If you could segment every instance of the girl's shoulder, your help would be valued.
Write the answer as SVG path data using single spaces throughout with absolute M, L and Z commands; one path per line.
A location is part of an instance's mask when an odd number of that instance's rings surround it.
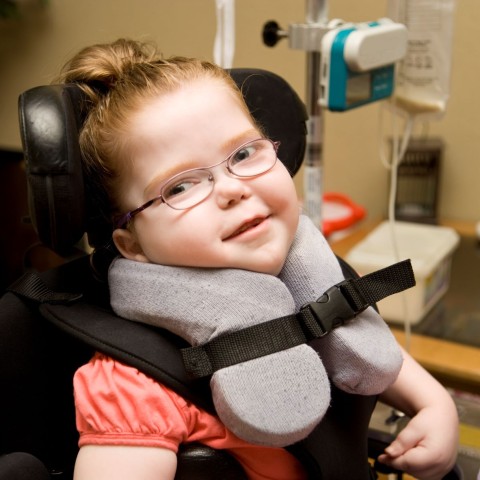
M 89 362 L 78 369 L 74 377 L 74 387 L 77 427 L 80 433 L 80 444 L 118 444 L 159 446 L 176 450 L 178 446 L 189 434 L 193 406 L 178 394 L 134 368 L 105 355 L 96 353 Z

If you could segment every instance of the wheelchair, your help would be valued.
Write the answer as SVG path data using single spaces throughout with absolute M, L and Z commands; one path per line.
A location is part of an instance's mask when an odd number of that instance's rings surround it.
M 20 127 L 27 169 L 30 215 L 41 242 L 66 260 L 61 266 L 28 277 L 21 289 L 15 283 L 0 300 L 0 374 L 2 389 L 0 397 L 0 464 L 7 458 L 10 462 L 8 480 L 18 478 L 71 480 L 78 450 L 71 380 L 76 369 L 88 361 L 94 351 L 100 351 L 135 367 L 172 388 L 188 399 L 209 410 L 213 408 L 207 379 L 193 380 L 186 373 L 179 351 L 187 342 L 165 331 L 116 317 L 110 309 L 107 288 L 101 277 L 111 259 L 111 252 L 102 246 L 108 243 L 109 232 L 98 215 L 97 202 L 103 201 L 91 188 L 82 168 L 78 134 L 88 109 L 81 90 L 76 85 L 49 85 L 31 89 L 21 95 L 19 101 Z M 376 478 L 374 470 L 393 471 L 376 463 L 375 459 L 392 439 L 386 435 L 369 429 L 369 422 L 377 397 L 350 395 L 332 386 L 332 402 L 322 422 L 307 439 L 289 448 L 301 461 L 312 479 L 333 480 L 337 479 L 362 480 Z M 298 96 L 285 81 L 273 73 L 256 69 L 233 69 L 228 71 L 240 88 L 250 110 L 269 138 L 281 141 L 278 155 L 293 176 L 301 166 L 306 146 L 306 110 Z M 178 459 L 177 480 L 197 480 L 208 479 L 237 480 L 246 478 L 242 468 L 228 453 L 194 444 L 182 446 Z M 95 253 L 84 253 L 76 247 L 86 232 Z M 26 466 L 27 458 L 31 461 L 30 476 L 16 477 L 15 466 Z M 346 277 L 355 277 L 355 272 L 339 258 Z M 461 478 L 455 470 L 445 478 Z

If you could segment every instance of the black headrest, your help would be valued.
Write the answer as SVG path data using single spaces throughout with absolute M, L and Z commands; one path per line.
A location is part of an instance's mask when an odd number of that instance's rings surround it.
M 78 86 L 71 84 L 42 86 L 30 89 L 19 96 L 20 130 L 26 163 L 31 218 L 41 241 L 57 253 L 67 255 L 85 232 L 89 232 L 89 242 L 98 248 L 90 217 L 96 206 L 88 205 L 92 195 L 87 189 L 88 179 L 84 178 L 78 139 L 78 134 L 87 113 L 86 99 Z M 281 142 L 278 155 L 293 176 L 298 170 L 303 160 L 306 142 L 306 109 L 296 93 L 285 80 L 273 73 L 257 69 L 233 69 L 228 72 L 240 88 L 253 117 L 262 127 L 268 137 Z M 104 242 L 106 238 L 100 238 L 97 242 Z

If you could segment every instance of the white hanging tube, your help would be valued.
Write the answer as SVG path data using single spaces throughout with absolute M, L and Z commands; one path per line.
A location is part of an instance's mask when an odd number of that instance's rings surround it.
M 215 38 L 213 55 L 215 63 L 224 68 L 232 68 L 235 49 L 235 0 L 216 0 L 217 29 Z

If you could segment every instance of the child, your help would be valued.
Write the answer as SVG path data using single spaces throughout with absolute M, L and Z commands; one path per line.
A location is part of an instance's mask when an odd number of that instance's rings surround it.
M 282 316 L 323 294 L 314 290 L 323 282 L 326 288 L 340 281 L 336 268 L 319 233 L 299 214 L 294 185 L 285 167 L 276 160 L 276 143 L 264 137 L 259 126 L 254 123 L 239 93 L 223 70 L 207 62 L 182 58 L 163 60 L 149 46 L 123 39 L 108 45 L 98 45 L 83 50 L 66 66 L 61 81 L 78 83 L 90 96 L 93 106 L 79 137 L 87 171 L 109 195 L 111 215 L 115 222 L 113 241 L 123 257 L 112 264 L 109 278 L 113 308 L 122 316 L 167 327 L 196 345 L 205 342 L 247 317 L 257 322 Z M 74 382 L 80 447 L 74 479 L 173 479 L 176 468 L 176 454 L 179 444 L 196 441 L 228 450 L 240 461 L 250 478 L 301 479 L 306 475 L 298 461 L 284 449 L 262 445 L 289 444 L 284 425 L 270 425 L 262 414 L 259 421 L 266 421 L 266 436 L 255 445 L 245 439 L 258 434 L 256 420 L 248 425 L 243 416 L 254 416 L 270 398 L 270 388 L 278 388 L 278 382 L 264 384 L 270 368 L 287 376 L 298 373 L 298 382 L 320 418 L 329 403 L 327 374 L 341 389 L 368 394 L 383 392 L 381 398 L 413 418 L 381 458 L 383 462 L 424 478 L 439 478 L 451 468 L 456 456 L 457 424 L 456 410 L 447 392 L 404 351 L 402 363 L 373 311 L 367 310 L 364 317 L 324 338 L 320 357 L 306 344 L 274 355 L 263 376 L 261 359 L 221 370 L 212 376 L 212 393 L 222 420 L 187 402 L 176 393 L 134 369 L 99 353 L 76 373 Z M 349 333 L 359 326 L 386 340 L 374 361 L 356 350 Z M 319 418 L 306 418 L 302 405 L 288 411 L 297 425 L 304 437 Z M 242 405 L 247 388 L 235 399 L 238 383 L 253 381 L 260 376 L 252 391 L 261 393 L 261 401 L 250 399 Z M 302 261 L 304 253 L 317 248 L 318 241 L 323 249 L 310 264 Z M 303 363 L 311 362 L 313 378 L 302 372 Z M 359 368 L 348 370 L 350 360 Z

